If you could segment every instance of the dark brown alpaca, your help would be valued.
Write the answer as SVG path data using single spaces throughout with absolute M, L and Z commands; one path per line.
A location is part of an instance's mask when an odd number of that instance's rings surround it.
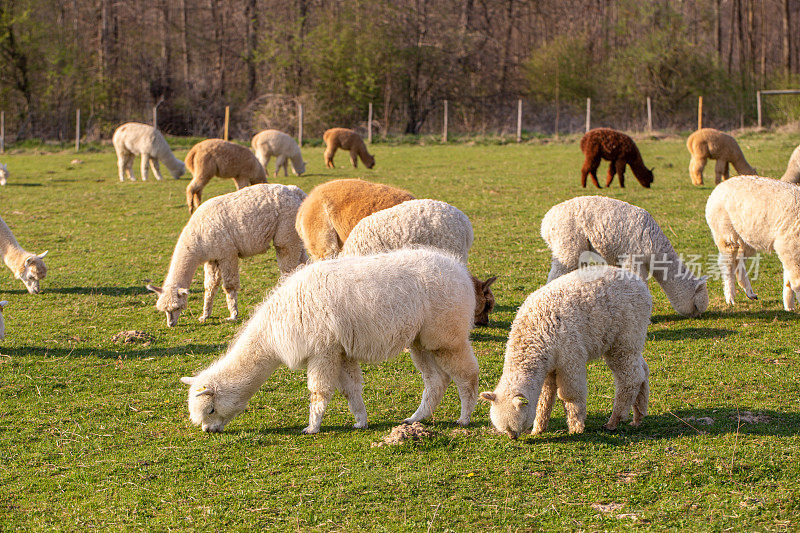
M 586 157 L 581 172 L 581 181 L 582 187 L 586 187 L 587 174 L 591 177 L 592 181 L 597 188 L 601 187 L 598 181 L 596 172 L 602 159 L 610 161 L 606 186 L 610 186 L 615 173 L 619 175 L 620 186 L 624 188 L 624 173 L 626 165 L 630 165 L 635 177 L 643 187 L 649 188 L 653 180 L 652 170 L 645 167 L 638 149 L 632 138 L 625 134 L 609 128 L 595 128 L 585 134 L 580 143 L 580 147 Z

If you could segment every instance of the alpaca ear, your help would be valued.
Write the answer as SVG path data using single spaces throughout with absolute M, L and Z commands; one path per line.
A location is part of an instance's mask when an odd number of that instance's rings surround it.
M 515 408 L 520 409 L 524 406 L 529 404 L 528 399 L 521 395 L 517 395 L 512 399 L 512 403 Z
M 27 268 L 36 256 L 34 255 L 30 255 L 32 256 L 27 257 L 25 261 L 24 262 L 24 267 Z
M 484 400 L 490 402 L 495 402 L 497 398 L 495 393 L 487 391 L 483 391 L 485 392 L 481 392 L 479 397 Z
M 486 290 L 497 280 L 497 276 L 492 276 L 489 278 L 484 282 L 483 281 L 483 286 L 484 290 Z
M 704 276 L 702 277 L 701 277 L 697 285 L 696 293 L 706 289 L 707 284 L 708 276 Z
M 183 383 L 191 386 L 196 378 L 194 377 L 185 376 L 180 378 L 180 381 Z
M 149 284 L 147 284 L 146 287 L 147 290 L 151 291 L 160 295 L 162 292 L 162 288 Z
M 185 288 L 178 288 L 177 290 L 177 294 L 180 296 L 188 295 L 189 294 L 189 290 Z
M 206 395 L 210 396 L 214 394 L 213 390 L 207 387 L 203 387 L 195 393 L 194 397 L 198 397 Z
M 38 255 L 39 258 L 42 259 L 48 254 L 49 250 L 47 250 L 41 254 Z

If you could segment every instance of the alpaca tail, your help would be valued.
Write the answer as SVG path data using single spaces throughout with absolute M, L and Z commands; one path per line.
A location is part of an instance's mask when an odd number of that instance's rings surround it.
M 193 149 L 191 150 L 190 150 L 186 157 L 184 162 L 185 162 L 186 169 L 193 174 L 194 174 L 194 166 L 195 150 Z

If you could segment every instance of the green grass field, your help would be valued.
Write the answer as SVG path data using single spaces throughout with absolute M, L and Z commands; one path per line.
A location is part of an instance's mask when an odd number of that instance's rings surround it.
M 140 529 L 350 531 L 358 529 L 406 531 L 585 529 L 797 530 L 800 526 L 800 355 L 797 314 L 782 311 L 780 264 L 775 256 L 763 257 L 754 287 L 761 299 L 749 302 L 740 291 L 735 308 L 726 308 L 719 279 L 709 281 L 711 306 L 699 320 L 677 317 L 657 283 L 651 282 L 654 310 L 645 355 L 650 367 L 650 414 L 639 428 L 602 431 L 614 398 L 611 374 L 601 361 L 590 365 L 587 430 L 583 435 L 568 436 L 561 406 L 556 406 L 548 433 L 513 441 L 490 430 L 487 404 L 480 403 L 467 430 L 455 426 L 459 405 L 453 385 L 428 425 L 437 435 L 418 444 L 372 447 L 417 407 L 423 384 L 406 353 L 382 365 L 365 367 L 365 399 L 371 425 L 355 431 L 344 398 L 336 395 L 316 437 L 298 434 L 307 422 L 308 395 L 303 372 L 278 371 L 222 434 L 204 434 L 189 422 L 181 376 L 197 373 L 221 353 L 240 324 L 225 322 L 224 297 L 217 298 L 214 318 L 201 325 L 202 269 L 197 271 L 188 309 L 176 328 L 168 329 L 144 284 L 163 281 L 175 241 L 188 216 L 183 193 L 188 179 L 119 183 L 111 147 L 82 153 L 24 150 L 1 157 L 13 174 L 0 193 L 0 214 L 28 251 L 50 250 L 42 294 L 30 296 L 6 268 L 0 269 L 0 298 L 11 302 L 4 312 L 7 336 L 0 348 L 0 530 Z M 375 170 L 345 168 L 346 154 L 338 153 L 336 170 L 324 170 L 321 147 L 304 149 L 308 174 L 279 180 L 309 189 L 325 180 L 356 176 L 404 187 L 419 197 L 437 198 L 456 205 L 471 218 L 476 232 L 469 265 L 477 276 L 499 275 L 494 291 L 498 302 L 489 326 L 473 330 L 473 342 L 481 367 L 481 390 L 493 389 L 501 373 L 505 339 L 519 304 L 546 280 L 550 257 L 538 229 L 544 213 L 558 201 L 598 191 L 578 186 L 582 156 L 575 140 L 547 144 L 374 146 Z M 639 142 L 646 165 L 656 167 L 653 189 L 641 188 L 628 170 L 627 187 L 599 191 L 649 209 L 680 253 L 701 255 L 704 271 L 717 254 L 704 218 L 704 205 L 713 185 L 713 163 L 706 170 L 704 188 L 690 185 L 685 137 Z M 751 134 L 741 137 L 742 150 L 763 175 L 780 176 L 798 139 L 787 135 Z M 242 261 L 240 313 L 245 318 L 279 278 L 273 252 Z M 112 343 L 114 333 L 136 329 L 156 337 L 151 345 Z M 203 198 L 233 191 L 231 181 L 213 180 Z M 751 423 L 738 418 L 745 412 L 761 416 Z

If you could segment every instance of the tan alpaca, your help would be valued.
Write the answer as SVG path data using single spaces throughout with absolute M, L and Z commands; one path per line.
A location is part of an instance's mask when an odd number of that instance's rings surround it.
M 186 156 L 185 161 L 186 168 L 193 174 L 193 178 L 187 187 L 186 192 L 187 204 L 191 213 L 200 205 L 202 190 L 212 177 L 229 178 L 235 181 L 237 190 L 249 185 L 260 183 L 266 183 L 266 174 L 264 168 L 249 149 L 240 145 L 219 139 L 208 139 L 194 145 Z
M 407 200 L 413 200 L 414 196 L 405 190 L 382 184 L 373 183 L 357 179 L 341 179 L 327 182 L 315 187 L 301 205 L 296 217 L 296 228 L 305 245 L 309 255 L 315 260 L 330 258 L 336 256 L 353 228 L 361 219 L 377 211 L 391 207 Z
M 691 155 L 689 170 L 693 185 L 703 185 L 702 173 L 708 159 L 716 159 L 715 176 L 715 185 L 730 178 L 729 169 L 729 164 L 733 165 L 737 172 L 744 175 L 756 175 L 757 171 L 747 162 L 736 140 L 731 136 L 715 129 L 709 128 L 703 128 L 692 133 L 687 140 L 687 148 Z
M 374 167 L 375 163 L 374 157 L 368 153 L 365 145 L 362 139 L 355 131 L 344 128 L 333 128 L 326 131 L 323 136 L 323 139 L 326 144 L 326 149 L 324 155 L 326 166 L 329 168 L 336 168 L 332 160 L 337 149 L 341 148 L 350 151 L 350 157 L 354 168 L 357 168 L 357 158 L 359 157 L 366 167 L 370 169 Z

